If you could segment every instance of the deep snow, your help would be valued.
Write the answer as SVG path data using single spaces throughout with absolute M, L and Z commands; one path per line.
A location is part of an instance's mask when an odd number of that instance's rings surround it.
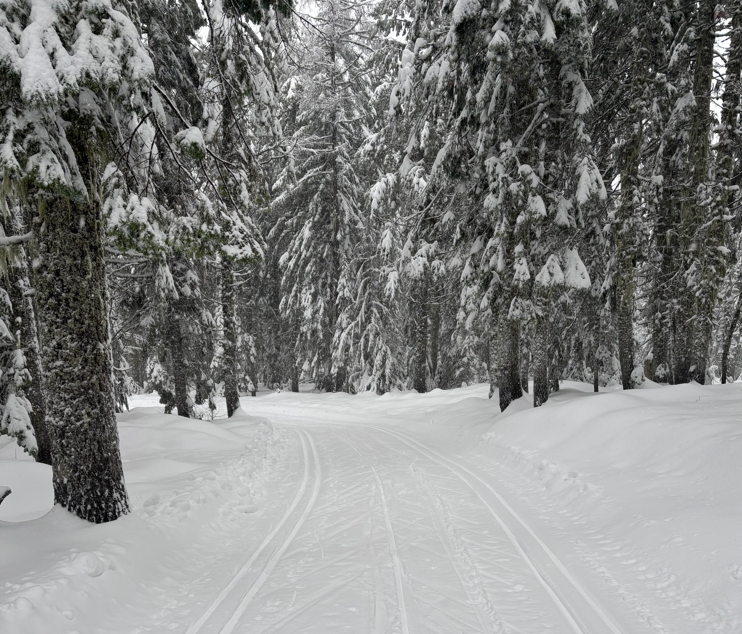
M 195 421 L 162 414 L 152 394 L 132 398 L 133 410 L 119 419 L 124 468 L 134 513 L 114 523 L 93 527 L 52 506 L 50 469 L 27 460 L 9 439 L 0 439 L 0 482 L 14 491 L 0 507 L 0 630 L 3 634 L 128 632 L 374 632 L 673 633 L 742 632 L 742 438 L 742 389 L 738 386 L 680 386 L 593 395 L 585 385 L 566 383 L 545 407 L 533 410 L 526 397 L 501 414 L 483 385 L 442 392 L 371 395 L 266 393 L 241 399 L 244 411 L 231 420 Z

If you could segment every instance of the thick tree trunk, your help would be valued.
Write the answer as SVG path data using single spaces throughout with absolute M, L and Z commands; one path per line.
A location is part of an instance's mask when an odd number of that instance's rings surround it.
M 427 392 L 428 362 L 428 336 L 429 332 L 428 323 L 429 312 L 428 295 L 428 286 L 427 275 L 416 281 L 414 327 L 413 378 L 413 388 L 420 393 Z
M 689 129 L 686 182 L 681 209 L 681 226 L 683 263 L 682 270 L 685 274 L 693 271 L 693 284 L 681 284 L 680 311 L 678 324 L 682 330 L 678 342 L 684 349 L 676 349 L 676 355 L 679 360 L 678 380 L 705 382 L 708 350 L 710 344 L 711 320 L 719 282 L 725 268 L 717 247 L 724 244 L 724 220 L 710 208 L 707 190 L 711 116 L 711 95 L 715 34 L 714 24 L 715 2 L 700 2 L 697 7 L 695 21 L 696 32 L 693 83 L 695 101 Z
M 618 344 L 619 361 L 621 369 L 621 379 L 623 390 L 632 389 L 631 378 L 634 363 L 633 318 L 633 281 L 629 282 L 623 278 L 617 282 L 616 294 L 617 308 L 616 318 L 617 322 Z
M 549 324 L 547 319 L 541 318 L 537 318 L 534 328 L 534 339 L 532 347 L 533 366 L 533 401 L 534 407 L 538 407 L 545 403 L 549 397 L 549 378 L 548 374 L 549 364 L 548 346 L 549 342 Z
M 559 346 L 559 342 L 552 341 L 549 352 L 549 369 L 548 373 L 549 381 L 549 387 L 550 393 L 558 392 L 560 389 L 560 378 L 562 371 L 562 361 Z
M 185 362 L 184 345 L 184 339 L 182 331 L 181 314 L 176 304 L 171 303 L 168 308 L 168 336 L 174 384 L 174 400 L 179 415 L 187 418 L 191 417 L 191 407 L 189 403 L 187 373 Z
M 717 178 L 722 189 L 721 211 L 726 214 L 729 210 L 732 192 L 735 159 L 738 155 L 738 112 L 742 90 L 742 1 L 734 0 L 730 4 L 733 11 L 732 18 L 732 30 L 727 61 L 718 149 L 718 159 Z M 721 384 L 727 383 L 729 353 L 733 336 L 739 319 L 742 306 L 742 300 L 738 297 L 733 316 L 724 339 L 721 363 Z
M 291 392 L 298 393 L 299 391 L 299 370 L 295 362 L 291 367 L 290 386 Z
M 238 386 L 237 363 L 237 329 L 233 263 L 227 258 L 223 258 L 221 265 L 221 297 L 224 340 L 223 338 L 222 372 L 224 383 L 224 391 L 227 409 L 227 416 L 231 417 L 240 406 Z
M 433 301 L 430 305 L 430 373 L 431 382 L 434 387 L 440 387 L 439 382 L 438 370 L 440 351 L 440 329 L 441 323 L 440 304 Z
M 85 520 L 97 523 L 114 520 L 130 511 L 124 481 L 116 423 L 112 377 L 112 364 L 107 311 L 108 306 L 103 247 L 103 225 L 100 210 L 96 205 L 78 200 L 72 201 L 60 197 L 49 202 L 40 215 L 43 222 L 39 235 L 39 252 L 41 263 L 35 280 L 38 296 L 39 318 L 43 328 L 43 344 L 40 357 L 45 373 L 46 412 L 52 443 L 53 488 L 56 502 Z
M 652 350 L 651 380 L 673 384 L 677 382 L 675 378 L 676 361 L 673 353 L 676 348 L 677 323 L 676 306 L 677 271 L 680 266 L 679 256 L 680 252 L 678 229 L 680 222 L 680 209 L 679 190 L 672 186 L 681 180 L 678 168 L 673 159 L 680 148 L 679 136 L 670 134 L 665 144 L 662 162 L 663 182 L 661 196 L 657 210 L 657 220 L 654 228 L 655 244 L 657 255 L 656 271 L 652 283 L 652 316 L 651 320 Z
M 37 461 L 48 465 L 52 465 L 52 448 L 46 421 L 46 407 L 44 398 L 38 336 L 29 280 L 25 252 L 20 252 L 16 261 L 9 271 L 10 284 L 8 290 L 13 308 L 14 330 L 20 330 L 20 341 L 26 361 L 26 368 L 30 377 L 21 387 L 23 394 L 28 400 L 32 407 L 30 418 L 38 446 Z
M 726 385 L 727 379 L 729 354 L 733 337 L 737 327 L 742 309 L 742 298 L 738 297 L 733 315 L 724 338 L 721 362 L 721 383 Z
M 522 393 L 529 393 L 530 353 L 527 338 L 521 335 L 521 345 L 520 368 L 520 382 Z
M 615 291 L 615 305 L 617 320 L 618 350 L 623 390 L 631 389 L 631 375 L 634 363 L 633 324 L 635 234 L 633 224 L 637 217 L 637 208 L 639 204 L 639 180 L 638 175 L 642 138 L 639 115 L 632 113 L 633 124 L 630 136 L 625 142 L 620 153 L 621 175 L 621 198 L 617 216 L 618 220 L 615 242 L 616 254 L 616 269 L 614 277 Z
M 508 319 L 506 311 L 502 311 L 506 314 L 501 314 L 497 327 L 497 365 L 500 408 L 502 412 L 509 406 L 511 402 L 521 397 L 523 394 L 520 382 L 520 365 L 519 361 L 520 341 L 520 324 L 518 320 Z
M 248 375 L 251 387 L 250 388 L 250 393 L 251 397 L 257 397 L 258 381 L 258 368 L 254 356 L 248 361 L 247 367 Z
M 486 339 L 487 345 L 486 360 L 489 379 L 489 394 L 488 398 L 492 398 L 498 387 L 497 358 L 496 325 L 494 337 L 491 333 Z

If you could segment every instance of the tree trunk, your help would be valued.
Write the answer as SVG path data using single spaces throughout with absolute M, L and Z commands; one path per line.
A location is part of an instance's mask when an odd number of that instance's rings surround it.
M 724 339 L 721 363 L 721 383 L 726 385 L 728 372 L 728 362 L 731 343 L 739 320 L 742 307 L 742 298 L 738 297 L 733 315 Z
M 633 345 L 633 281 L 628 281 L 623 277 L 616 282 L 617 306 L 617 322 L 618 344 L 619 361 L 621 369 L 621 382 L 624 390 L 632 389 L 631 377 L 634 362 Z
M 497 355 L 496 326 L 495 329 L 495 335 L 490 334 L 486 339 L 487 345 L 486 358 L 489 380 L 489 394 L 488 398 L 492 398 L 498 388 Z
M 290 378 L 291 388 L 291 392 L 298 393 L 299 391 L 299 371 L 295 362 L 291 367 L 291 374 Z
M 223 341 L 222 370 L 224 382 L 224 391 L 227 409 L 227 416 L 231 417 L 240 406 L 238 386 L 237 363 L 237 329 L 233 263 L 227 258 L 223 256 L 221 264 L 221 297 L 224 337 Z
M 530 352 L 527 339 L 527 338 L 523 336 L 521 338 L 520 374 L 520 382 L 522 393 L 529 393 Z
M 504 412 L 511 402 L 523 396 L 520 382 L 520 365 L 519 361 L 520 339 L 520 324 L 519 320 L 507 319 L 507 308 L 501 313 L 497 328 L 497 363 L 500 409 Z
M 420 393 L 425 393 L 427 389 L 428 365 L 428 313 L 429 312 L 427 274 L 420 279 L 416 281 L 414 328 L 413 377 L 413 388 Z
M 661 196 L 657 209 L 657 219 L 654 227 L 655 245 L 657 256 L 656 271 L 652 281 L 652 315 L 651 319 L 652 355 L 651 380 L 673 384 L 677 382 L 675 378 L 676 360 L 677 310 L 675 299 L 677 295 L 675 280 L 680 263 L 679 259 L 680 249 L 678 231 L 681 203 L 678 188 L 674 186 L 682 179 L 675 161 L 676 154 L 680 151 L 681 143 L 678 135 L 668 134 L 662 158 L 662 168 L 663 176 Z
M 631 389 L 631 375 L 634 363 L 633 325 L 635 233 L 633 225 L 637 217 L 640 200 L 638 174 L 642 141 L 641 124 L 639 120 L 640 114 L 634 113 L 633 108 L 630 116 L 631 126 L 629 137 L 621 148 L 619 159 L 621 170 L 621 191 L 619 208 L 617 213 L 618 221 L 615 240 L 616 256 L 616 269 L 614 278 L 615 290 L 615 304 L 617 319 L 618 350 L 622 385 L 624 390 Z
M 45 370 L 46 414 L 51 434 L 54 496 L 57 503 L 83 519 L 97 523 L 114 520 L 130 511 L 124 480 L 115 415 L 110 340 L 107 310 L 108 305 L 103 246 L 104 229 L 100 210 L 94 203 L 57 197 L 40 213 L 43 223 L 39 235 L 39 253 L 41 262 L 35 282 L 38 295 L 39 318 L 43 328 L 42 366 Z M 67 137 L 74 139 L 75 131 L 83 137 L 87 132 L 71 129 Z M 96 166 L 80 166 L 83 171 L 95 172 Z M 77 145 L 85 148 L 85 141 L 78 139 Z
M 683 264 L 681 270 L 688 275 L 692 272 L 693 283 L 681 283 L 680 314 L 678 325 L 683 329 L 679 342 L 685 349 L 676 351 L 680 360 L 678 380 L 693 380 L 703 384 L 705 380 L 707 359 L 711 330 L 711 319 L 719 283 L 725 267 L 717 248 L 724 244 L 724 221 L 711 207 L 708 198 L 708 168 L 711 116 L 711 96 L 715 35 L 714 22 L 715 2 L 700 2 L 696 10 L 695 26 L 696 32 L 693 83 L 695 101 L 689 130 L 686 181 L 681 209 L 681 225 Z
M 559 347 L 559 342 L 552 340 L 552 344 L 549 351 L 549 369 L 548 373 L 549 381 L 549 389 L 550 393 L 558 392 L 560 389 L 560 377 L 562 372 L 561 357 L 561 353 Z
M 430 305 L 430 374 L 431 382 L 434 387 L 439 387 L 438 377 L 438 370 L 440 351 L 440 329 L 441 323 L 440 304 L 433 301 Z
M 549 395 L 549 383 L 548 379 L 549 359 L 548 353 L 549 333 L 549 324 L 547 319 L 541 318 L 537 318 L 534 328 L 534 340 L 532 348 L 533 366 L 533 380 L 534 384 L 533 395 L 533 401 L 534 407 L 538 407 L 547 402 Z
M 191 407 L 189 403 L 187 375 L 185 362 L 184 347 L 181 320 L 181 315 L 178 309 L 177 302 L 169 304 L 168 311 L 168 336 L 174 383 L 174 393 L 175 404 L 179 415 L 187 418 L 191 418 Z
M 742 72 L 742 1 L 735 0 L 729 4 L 733 7 L 732 28 L 726 70 L 718 149 L 718 159 L 717 178 L 722 191 L 721 210 L 725 215 L 729 213 L 735 159 L 738 153 L 737 146 L 737 139 L 740 96 L 742 92 L 740 84 Z M 741 300 L 738 296 L 731 323 L 724 339 L 721 364 L 721 384 L 727 383 L 729 353 L 733 336 L 740 316 Z

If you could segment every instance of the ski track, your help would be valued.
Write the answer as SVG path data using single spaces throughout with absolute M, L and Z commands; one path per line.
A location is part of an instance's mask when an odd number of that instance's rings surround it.
M 374 476 L 379 491 L 382 509 L 384 517 L 386 534 L 389 546 L 394 569 L 397 599 L 400 615 L 403 634 L 409 634 L 410 630 L 404 593 L 404 587 L 403 583 L 404 573 L 397 546 L 382 481 L 376 469 L 369 462 L 369 466 Z M 366 460 L 361 453 L 350 440 L 346 438 L 342 438 L 362 459 Z
M 537 631 L 579 634 L 639 634 L 640 630 L 622 630 L 567 569 L 554 552 L 490 484 L 466 466 L 399 431 L 380 426 L 306 421 L 289 425 L 301 442 L 304 466 L 298 489 L 279 522 L 185 634 L 255 632 L 266 634 L 289 634 L 300 631 L 333 631 L 334 626 L 355 633 L 362 630 L 325 619 L 336 614 L 334 594 L 342 593 L 366 608 L 352 608 L 375 634 L 408 634 L 462 632 L 525 632 L 538 622 Z M 318 431 L 322 452 L 332 469 L 325 476 L 327 487 L 318 505 L 323 479 L 320 457 L 310 425 Z M 361 461 L 346 458 L 336 441 L 351 448 Z M 374 533 L 374 514 L 383 516 L 383 532 Z M 553 623 L 547 626 L 539 620 L 551 612 L 554 605 Z M 249 625 L 244 613 L 252 603 L 253 622 Z M 397 598 L 391 622 L 386 612 Z M 525 611 L 525 628 L 522 615 L 511 621 L 517 610 Z M 382 556 L 377 549 L 379 541 L 387 543 Z M 394 491 L 394 507 L 390 506 L 389 487 Z M 306 614 L 318 607 L 323 616 Z M 375 432 L 379 432 L 394 442 L 384 442 Z M 297 518 L 297 511 L 303 500 L 308 500 Z M 503 619 L 500 608 L 512 616 Z M 360 544 L 354 541 L 361 534 L 365 536 Z M 528 584 L 524 595 L 520 583 Z M 447 501 L 455 502 L 455 512 Z
M 479 487 L 473 485 L 461 472 L 463 472 L 490 492 L 524 530 L 530 535 L 559 571 L 568 584 L 572 587 L 599 618 L 605 628 L 613 634 L 623 634 L 602 608 L 598 606 L 582 586 L 574 578 L 554 553 L 536 534 L 533 530 L 497 492 L 494 488 L 466 467 L 449 458 L 443 456 L 434 450 L 399 432 L 376 426 L 371 427 L 397 439 L 452 472 L 472 489 L 507 535 L 511 542 L 570 625 L 577 634 L 592 634 L 593 630 L 584 623 L 586 615 L 580 614 L 565 600 L 561 598 L 558 589 L 554 588 L 533 560 L 511 528 L 480 492 Z
M 219 631 L 220 634 L 231 634 L 244 611 L 262 587 L 304 523 L 311 511 L 319 494 L 321 479 L 321 470 L 317 451 L 311 434 L 304 430 L 295 430 L 302 444 L 304 467 L 302 480 L 298 491 L 281 519 L 244 564 L 240 568 L 199 619 L 187 629 L 186 634 L 197 634 L 210 621 L 224 601 L 233 593 L 242 579 L 250 572 L 257 559 L 273 542 L 279 532 L 287 522 L 299 505 L 309 485 L 311 467 L 314 465 L 315 476 L 312 494 L 304 510 L 288 534 L 273 551 L 255 581 L 245 589 L 237 606 L 231 613 L 227 622 Z M 307 445 L 311 448 L 311 461 Z

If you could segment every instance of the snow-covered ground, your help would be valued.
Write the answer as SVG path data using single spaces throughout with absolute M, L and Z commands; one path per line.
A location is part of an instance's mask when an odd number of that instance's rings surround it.
M 0 507 L 0 628 L 2 634 L 174 633 L 444 633 L 693 634 L 742 632 L 742 394 L 740 386 L 680 386 L 593 395 L 588 386 L 568 383 L 545 407 L 534 410 L 525 398 L 500 416 L 484 385 L 427 394 L 370 395 L 265 393 L 242 401 L 244 413 L 228 421 L 204 422 L 160 414 L 156 397 L 145 395 L 132 399 L 133 411 L 120 417 L 122 452 L 133 514 L 113 523 L 93 527 L 52 506 L 50 469 L 26 460 L 7 439 L 0 440 L 0 482 L 14 491 Z

